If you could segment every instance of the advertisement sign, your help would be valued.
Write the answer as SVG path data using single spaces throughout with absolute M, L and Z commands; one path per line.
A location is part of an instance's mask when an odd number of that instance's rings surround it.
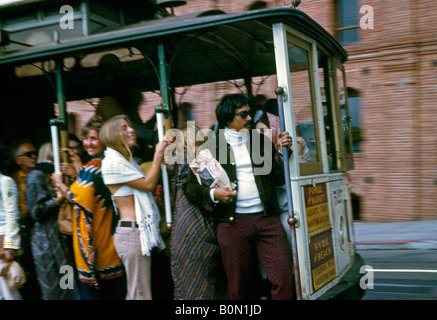
M 307 226 L 309 237 L 310 257 L 313 287 L 315 292 L 336 277 L 336 269 L 334 253 L 334 248 L 332 238 L 332 230 L 329 215 L 329 208 L 326 182 L 314 185 L 304 186 L 305 205 Z
M 336 269 L 333 246 L 331 229 L 329 229 L 317 235 L 310 238 L 310 252 L 311 266 L 313 285 L 315 292 L 336 277 Z
M 316 230 L 330 224 L 329 213 L 328 199 L 327 194 L 326 183 L 318 184 L 314 186 L 310 185 L 308 186 L 304 186 L 305 205 L 306 211 L 306 216 L 308 231 L 308 233 L 312 233 Z

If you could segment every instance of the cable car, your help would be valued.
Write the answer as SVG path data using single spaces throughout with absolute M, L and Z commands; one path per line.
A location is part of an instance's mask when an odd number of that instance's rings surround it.
M 223 84 L 234 83 L 234 90 L 243 91 L 252 97 L 256 91 L 275 96 L 283 128 L 290 133 L 294 141 L 304 141 L 307 147 L 305 157 L 300 156 L 299 143 L 294 143 L 286 167 L 287 210 L 283 217 L 284 225 L 289 236 L 296 277 L 296 294 L 299 299 L 361 298 L 365 291 L 360 286 L 360 269 L 364 262 L 356 250 L 352 225 L 352 209 L 348 181 L 348 171 L 353 169 L 352 137 L 348 109 L 345 71 L 343 65 L 347 59 L 347 52 L 327 31 L 302 11 L 288 6 L 227 14 L 219 9 L 176 16 L 168 12 L 153 1 L 130 1 L 124 4 L 118 1 L 71 1 L 69 6 L 63 8 L 55 1 L 22 1 L 0 6 L 0 70 L 4 84 L 2 108 L 3 128 L 17 128 L 36 137 L 54 115 L 54 103 L 59 107 L 58 123 L 61 133 L 61 144 L 65 142 L 65 135 L 68 131 L 68 117 L 67 102 L 102 97 L 108 81 L 134 74 L 140 81 L 141 91 L 158 93 L 161 100 L 158 112 L 164 115 L 164 129 L 168 130 L 176 125 L 177 107 L 174 96 L 178 89 L 201 85 L 207 93 Z M 195 112 L 213 114 L 217 101 L 205 100 Z

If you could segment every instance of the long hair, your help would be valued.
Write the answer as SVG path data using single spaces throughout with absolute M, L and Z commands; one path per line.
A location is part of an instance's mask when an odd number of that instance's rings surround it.
M 127 121 L 130 125 L 131 123 L 127 115 L 116 115 L 111 118 L 104 123 L 100 130 L 99 135 L 102 144 L 119 152 L 129 161 L 132 157 L 132 152 L 126 141 L 124 139 L 122 134 L 122 130 L 121 119 Z
M 222 128 L 226 127 L 228 122 L 232 122 L 234 115 L 234 109 L 240 108 L 249 103 L 249 99 L 246 95 L 242 94 L 226 94 L 222 99 L 218 105 L 216 109 L 216 117 L 219 123 L 219 127 Z

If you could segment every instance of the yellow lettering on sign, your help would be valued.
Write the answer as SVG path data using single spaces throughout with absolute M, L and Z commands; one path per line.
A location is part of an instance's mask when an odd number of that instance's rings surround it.
M 336 271 L 335 258 L 332 240 L 332 233 L 331 229 L 329 229 L 310 237 L 310 254 L 311 262 L 312 278 L 314 290 L 318 290 L 325 285 L 330 281 L 336 277 Z
M 330 281 L 335 278 L 336 274 L 335 262 L 334 259 L 329 260 L 318 267 L 312 270 L 314 291 L 315 290 L 316 291 L 322 287 Z
M 311 232 L 327 225 L 330 223 L 329 218 L 329 211 L 328 200 L 327 195 L 326 184 L 318 184 L 315 186 L 304 186 L 305 202 L 307 221 L 308 231 Z
M 318 228 L 327 224 L 329 224 L 329 214 L 328 203 L 323 203 L 306 209 L 307 216 L 307 220 L 308 230 L 310 232 Z

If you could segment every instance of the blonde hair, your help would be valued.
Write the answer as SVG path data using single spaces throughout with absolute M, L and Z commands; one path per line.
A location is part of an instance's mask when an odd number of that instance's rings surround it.
M 52 144 L 51 142 L 47 142 L 43 144 L 42 144 L 38 152 L 37 162 L 48 162 L 53 163 L 54 158 L 53 157 L 53 151 Z
M 128 160 L 132 159 L 132 152 L 130 148 L 124 139 L 122 133 L 122 129 L 121 120 L 126 120 L 130 126 L 131 124 L 128 115 L 116 115 L 111 118 L 104 123 L 99 132 L 99 137 L 102 144 L 119 152 Z

